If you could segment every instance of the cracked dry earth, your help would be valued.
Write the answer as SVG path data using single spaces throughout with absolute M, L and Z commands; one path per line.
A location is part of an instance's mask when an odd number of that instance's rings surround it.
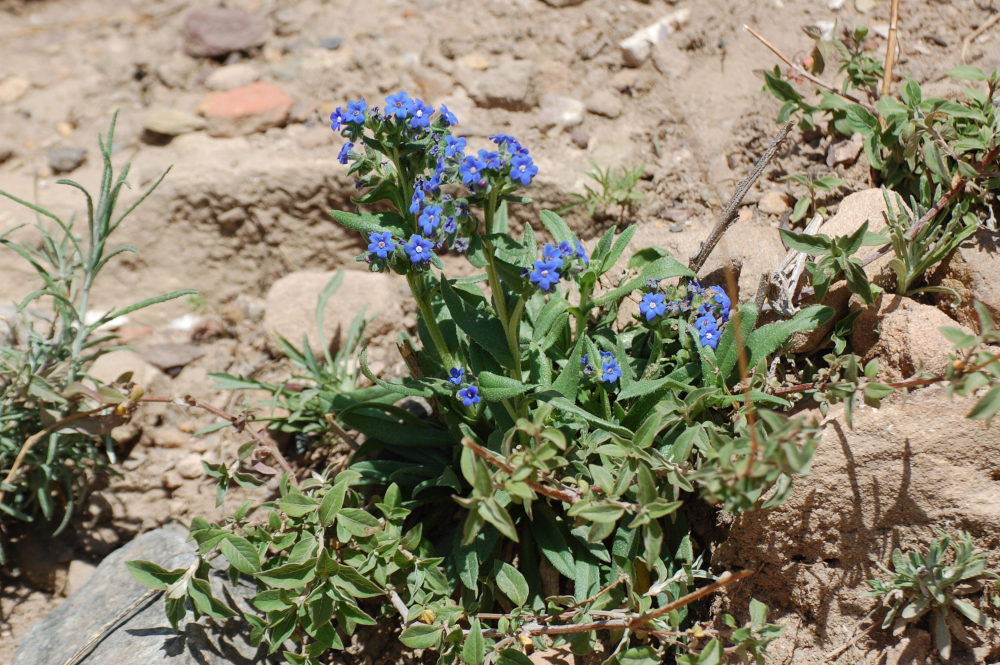
M 98 283 L 96 311 L 177 288 L 198 288 L 203 301 L 176 301 L 135 314 L 118 331 L 136 350 L 111 356 L 95 373 L 108 378 L 133 368 L 150 393 L 205 396 L 217 407 L 238 410 L 245 396 L 213 392 L 211 371 L 279 378 L 288 371 L 270 337 L 275 330 L 299 340 L 328 270 L 354 268 L 360 240 L 334 225 L 326 210 L 347 206 L 354 187 L 336 160 L 339 144 L 325 120 L 335 107 L 360 96 L 374 103 L 400 88 L 454 110 L 471 145 L 496 132 L 514 134 L 530 149 L 540 169 L 523 222 L 539 209 L 560 207 L 584 187 L 587 165 L 645 167 L 644 204 L 623 222 L 641 225 L 637 239 L 667 247 L 683 260 L 695 252 L 724 204 L 776 131 L 777 102 L 762 95 L 759 72 L 778 61 L 741 28 L 750 24 L 792 57 L 801 57 L 810 46 L 802 25 L 872 25 L 875 47 L 884 53 L 889 0 L 512 0 L 508 2 L 256 0 L 225 2 L 224 7 L 246 11 L 248 32 L 215 52 L 192 46 L 191 16 L 218 3 L 169 0 L 0 0 L 0 188 L 63 214 L 83 210 L 77 193 L 54 182 L 64 176 L 95 187 L 101 170 L 95 141 L 117 109 L 116 162 L 132 161 L 130 202 L 171 165 L 164 183 L 122 227 L 119 239 L 140 249 L 109 267 Z M 967 528 L 997 564 L 1000 512 L 997 432 L 961 419 L 966 407 L 929 390 L 863 415 L 857 434 L 828 429 L 811 478 L 802 482 L 786 508 L 714 527 L 718 566 L 754 567 L 759 573 L 731 589 L 711 610 L 741 612 L 750 596 L 763 599 L 786 630 L 773 649 L 781 663 L 918 663 L 935 659 L 926 631 L 910 630 L 899 643 L 875 631 L 858 637 L 873 602 L 864 595 L 866 580 L 894 546 L 925 543 L 935 528 Z M 72 592 L 103 557 L 135 536 L 169 522 L 220 516 L 200 463 L 230 456 L 239 441 L 224 432 L 192 437 L 209 419 L 164 408 L 149 410 L 117 437 L 122 444 L 121 477 L 109 480 L 66 534 L 52 542 L 36 530 L 18 539 L 19 569 L 0 578 L 0 662 L 9 662 L 27 628 Z M 783 211 L 804 193 L 782 176 L 806 172 L 825 174 L 829 138 L 793 135 L 743 203 L 741 218 L 719 251 L 743 262 L 742 298 L 751 297 L 759 275 L 785 256 L 776 231 Z M 900 69 L 920 82 L 927 94 L 951 95 L 957 88 L 941 73 L 961 63 L 962 40 L 998 10 L 988 2 L 902 2 Z M 413 324 L 412 309 L 384 284 L 360 283 L 338 294 L 331 331 L 366 304 L 381 311 L 372 344 L 374 365 L 391 374 L 400 364 L 390 342 L 395 330 Z M 0 255 L 0 306 L 33 290 L 29 272 L 8 252 Z M 251 86 L 262 101 L 235 124 L 218 122 L 220 95 Z M 970 62 L 990 71 L 1000 65 L 1000 30 L 986 31 L 968 48 Z M 871 186 L 864 160 L 832 169 L 848 183 L 823 202 L 834 212 L 843 195 Z M 989 662 L 999 657 L 995 633 L 956 655 L 957 662 Z M 662 19 L 669 26 L 649 48 L 623 51 L 621 41 Z M 588 218 L 577 209 L 567 218 L 583 238 L 591 238 L 612 222 Z M 0 233 L 32 218 L 7 200 L 0 201 Z M 915 304 L 903 307 L 917 320 L 933 319 Z

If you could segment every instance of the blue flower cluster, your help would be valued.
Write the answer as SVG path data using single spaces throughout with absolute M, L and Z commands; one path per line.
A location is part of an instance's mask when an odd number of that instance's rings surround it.
M 534 269 L 526 272 L 530 282 L 534 283 L 544 292 L 548 292 L 559 282 L 561 278 L 568 275 L 575 266 L 579 272 L 590 263 L 585 249 L 578 239 L 574 239 L 572 245 L 567 241 L 563 241 L 556 245 L 548 243 L 543 247 L 541 260 L 534 262 Z
M 602 360 L 602 368 L 600 381 L 607 383 L 615 383 L 621 376 L 621 371 L 617 361 L 613 353 L 606 351 L 600 351 L 600 355 Z
M 481 397 L 479 393 L 479 387 L 472 383 L 470 383 L 457 391 L 457 396 L 461 399 L 464 406 L 471 407 L 481 402 Z M 449 370 L 449 382 L 456 386 L 461 386 L 464 376 L 464 367 L 456 367 Z
M 702 345 L 716 349 L 723 328 L 728 321 L 732 304 L 730 299 L 723 289 L 717 286 L 704 288 L 696 281 L 691 281 L 687 286 L 687 294 L 678 300 L 667 301 L 665 294 L 657 291 L 644 294 L 639 305 L 640 316 L 644 317 L 647 322 L 653 322 L 669 313 L 692 312 L 696 300 L 700 303 L 694 311 L 694 327 L 699 333 L 699 340 Z M 646 284 L 651 289 L 657 289 L 659 280 L 651 279 Z

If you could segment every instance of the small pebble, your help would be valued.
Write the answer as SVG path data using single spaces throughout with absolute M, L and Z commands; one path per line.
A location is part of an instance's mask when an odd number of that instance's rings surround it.
M 204 470 L 202 463 L 202 456 L 196 453 L 193 453 L 186 456 L 177 462 L 175 469 L 180 476 L 187 479 L 194 479 L 199 477 L 203 474 Z
M 571 140 L 579 149 L 586 149 L 589 144 L 589 134 L 581 129 L 576 129 L 571 132 Z
M 758 204 L 758 209 L 765 214 L 781 215 L 789 206 L 787 196 L 782 192 L 776 190 L 772 190 L 762 196 Z
M 84 163 L 86 156 L 86 150 L 81 148 L 55 148 L 48 153 L 48 163 L 53 172 L 58 173 L 66 173 L 74 170 Z
M 173 490 L 178 488 L 184 484 L 184 478 L 175 470 L 171 470 L 164 473 L 161 480 L 164 487 L 169 490 Z
M 337 50 L 341 46 L 343 42 L 343 38 L 339 36 L 329 36 L 321 39 L 320 44 L 321 47 L 327 50 Z

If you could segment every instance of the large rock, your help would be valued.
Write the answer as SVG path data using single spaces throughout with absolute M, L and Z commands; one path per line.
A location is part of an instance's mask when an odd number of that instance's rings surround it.
M 363 312 L 366 317 L 376 317 L 366 330 L 366 337 L 372 337 L 403 329 L 404 295 L 409 293 L 404 277 L 399 276 L 361 271 L 344 271 L 343 282 L 328 301 L 324 311 L 324 323 L 323 339 L 334 348 L 339 348 L 356 316 Z M 264 325 L 267 332 L 281 335 L 298 347 L 302 345 L 303 335 L 307 335 L 311 347 L 318 352 L 322 351 L 315 315 L 318 298 L 336 272 L 301 271 L 287 275 L 273 284 L 267 295 Z
M 625 65 L 629 67 L 638 67 L 649 57 L 653 47 L 681 28 L 688 20 L 691 10 L 687 8 L 683 8 L 665 16 L 659 20 L 639 30 L 624 40 L 620 42 L 619 46 Z
M 105 559 L 78 590 L 56 609 L 30 629 L 14 657 L 13 665 L 49 665 L 66 662 L 146 593 L 148 588 L 134 580 L 125 565 L 127 561 L 140 559 L 152 561 L 168 569 L 185 567 L 194 561 L 194 544 L 186 542 L 187 532 L 179 526 L 170 526 L 143 534 Z M 106 637 L 98 641 L 86 658 L 85 663 L 113 663 L 117 665 L 147 665 L 154 662 L 169 665 L 248 665 L 265 662 L 265 656 L 246 642 L 247 627 L 235 622 L 226 623 L 221 631 L 204 619 L 198 622 L 190 621 L 190 615 L 181 622 L 178 634 L 172 630 L 165 616 L 162 600 L 156 600 L 122 623 L 108 630 Z M 249 591 L 244 585 L 226 589 L 236 597 L 246 597 Z
M 533 108 L 539 104 L 539 96 L 535 81 L 537 74 L 536 64 L 526 60 L 511 60 L 500 64 L 483 72 L 464 72 L 462 82 L 477 105 L 483 108 L 501 108 L 513 111 L 525 111 Z
M 882 381 L 894 381 L 908 378 L 921 371 L 944 374 L 953 346 L 939 330 L 944 326 L 961 327 L 953 320 L 936 308 L 898 295 L 882 294 L 873 307 L 866 307 L 855 297 L 851 304 L 851 309 L 863 309 L 855 323 L 850 338 L 851 348 L 866 362 L 877 357 L 879 361 L 878 379 Z
M 245 50 L 261 45 L 267 25 L 264 18 L 238 9 L 211 8 L 191 10 L 185 18 L 184 28 L 185 50 L 189 55 L 197 57 L 214 57 L 223 56 L 235 51 Z
M 796 662 L 832 662 L 824 655 L 848 640 L 851 630 L 878 601 L 868 596 L 866 579 L 885 578 L 874 563 L 889 564 L 893 548 L 924 550 L 939 529 L 969 531 L 995 568 L 1000 564 L 1000 550 L 996 550 L 996 534 L 1000 532 L 1000 469 L 1000 427 L 965 418 L 976 398 L 948 398 L 942 388 L 930 387 L 885 401 L 880 409 L 860 408 L 855 412 L 853 430 L 844 425 L 842 405 L 832 408 L 807 477 L 796 480 L 788 500 L 777 508 L 740 515 L 731 523 L 727 538 L 713 554 L 713 565 L 723 569 L 751 569 L 754 575 L 725 591 L 719 607 L 745 607 L 752 596 L 772 608 L 771 618 L 787 628 L 769 651 L 779 661 L 783 654 L 794 653 Z M 870 635 L 876 646 L 896 641 L 877 630 Z M 872 662 L 857 657 L 865 648 L 837 662 Z M 931 662 L 920 658 L 897 662 Z M 988 662 L 984 659 L 967 659 L 960 662 Z M 883 614 L 874 617 L 877 626 Z
M 978 332 L 980 328 L 978 316 L 973 305 L 974 300 L 981 302 L 991 314 L 996 325 L 1000 326 L 1000 261 L 1000 233 L 982 229 L 965 241 L 944 261 L 934 271 L 929 279 L 930 284 L 948 287 L 958 293 L 959 298 L 957 306 L 951 293 L 937 293 L 933 294 L 938 307 L 964 325 Z
M 205 119 L 183 110 L 174 108 L 157 107 L 150 110 L 143 118 L 143 128 L 151 133 L 172 137 L 202 129 L 205 125 Z

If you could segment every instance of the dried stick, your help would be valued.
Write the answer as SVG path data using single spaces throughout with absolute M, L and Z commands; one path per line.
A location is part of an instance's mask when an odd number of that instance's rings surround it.
M 743 28 L 770 50 L 792 70 L 799 76 L 808 80 L 823 89 L 862 106 L 874 114 L 876 112 L 875 108 L 850 94 L 837 89 L 836 87 L 821 80 L 816 77 L 796 64 L 772 44 L 765 38 L 747 25 L 744 25 Z
M 1000 13 L 997 13 L 986 21 L 964 39 L 961 53 L 961 57 L 963 64 L 967 64 L 967 50 L 973 41 L 987 30 L 993 26 L 1000 22 Z
M 737 209 L 750 188 L 757 180 L 773 157 L 793 126 L 793 121 L 789 120 L 772 140 L 771 144 L 766 152 L 757 160 L 751 173 L 744 180 L 740 182 L 733 196 L 724 208 L 716 225 L 698 251 L 689 261 L 689 268 L 696 273 L 702 268 L 706 260 L 727 230 L 737 218 Z
M 893 69 L 895 62 L 897 46 L 897 28 L 898 20 L 899 0 L 892 0 L 890 12 L 890 21 L 888 33 L 887 48 L 884 64 L 884 71 L 881 90 L 881 95 L 888 95 L 890 91 Z

